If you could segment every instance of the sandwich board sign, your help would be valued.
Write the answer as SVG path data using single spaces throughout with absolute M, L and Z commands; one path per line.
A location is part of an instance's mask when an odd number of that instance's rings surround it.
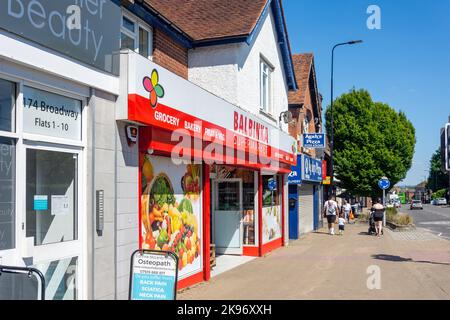
M 178 276 L 178 258 L 174 253 L 165 251 L 141 250 L 136 250 L 132 255 L 131 260 L 129 300 L 176 300 L 176 292 Z

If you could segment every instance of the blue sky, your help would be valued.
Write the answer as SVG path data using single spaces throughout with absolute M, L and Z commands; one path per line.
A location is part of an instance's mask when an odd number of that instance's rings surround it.
M 431 155 L 439 146 L 439 132 L 450 116 L 450 0 L 444 0 L 313 0 L 283 0 L 292 52 L 297 53 L 314 52 L 319 89 L 324 98 L 324 109 L 330 102 L 331 47 L 337 43 L 357 39 L 365 40 L 363 44 L 339 47 L 335 52 L 335 97 L 354 88 L 365 88 L 371 93 L 373 100 L 388 103 L 391 107 L 404 112 L 415 127 L 417 142 L 413 165 L 406 178 L 400 185 L 416 184 L 425 179 Z M 369 16 L 366 12 L 369 5 L 378 5 L 381 10 L 381 30 L 368 30 L 366 23 Z

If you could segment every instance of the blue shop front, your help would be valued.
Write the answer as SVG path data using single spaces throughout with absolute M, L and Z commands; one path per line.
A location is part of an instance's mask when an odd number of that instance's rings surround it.
M 320 227 L 321 219 L 320 211 L 322 200 L 322 160 L 312 158 L 300 153 L 297 157 L 297 165 L 293 166 L 288 178 L 289 188 L 289 239 L 297 239 L 304 234 L 316 230 Z

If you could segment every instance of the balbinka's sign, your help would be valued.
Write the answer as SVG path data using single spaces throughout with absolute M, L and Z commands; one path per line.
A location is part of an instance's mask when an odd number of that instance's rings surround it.
M 241 134 L 254 139 L 260 142 L 269 143 L 269 131 L 268 127 L 244 115 L 234 111 L 234 131 Z

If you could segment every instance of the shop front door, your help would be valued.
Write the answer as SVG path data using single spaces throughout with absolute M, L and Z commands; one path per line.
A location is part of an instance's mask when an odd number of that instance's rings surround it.
M 46 298 L 54 300 L 72 300 L 80 298 L 82 249 L 80 229 L 82 216 L 80 208 L 82 207 L 80 187 L 81 176 L 80 171 L 80 152 L 72 149 L 62 149 L 53 147 L 33 146 L 27 146 L 25 150 L 26 167 L 25 206 L 25 225 L 26 243 L 28 247 L 32 248 L 28 258 L 30 263 L 44 274 L 46 282 Z
M 45 279 L 47 300 L 72 300 L 82 298 L 86 295 L 82 291 L 83 276 L 82 235 L 80 231 L 83 224 L 83 202 L 81 189 L 82 171 L 81 159 L 82 151 L 77 148 L 63 148 L 42 144 L 29 142 L 23 144 L 18 151 L 17 172 L 17 183 L 15 188 L 15 218 L 8 233 L 13 235 L 10 239 L 12 250 L 0 250 L 0 263 L 7 266 L 34 267 L 41 271 Z M 8 296 L 8 292 L 0 292 L 0 296 Z
M 214 227 L 213 234 L 217 253 L 228 254 L 236 254 L 241 255 L 243 251 L 242 244 L 243 233 L 242 216 L 243 211 L 242 196 L 242 179 L 227 179 L 216 181 L 214 187 L 215 198 L 214 205 Z
M 82 255 L 82 247 L 80 229 L 82 223 L 81 196 L 80 151 L 53 147 L 33 146 L 27 146 L 25 150 L 26 168 L 26 181 L 24 202 L 25 210 L 25 228 L 26 244 L 31 250 L 25 259 L 44 274 L 46 282 L 46 298 L 54 300 L 71 300 L 80 299 Z

